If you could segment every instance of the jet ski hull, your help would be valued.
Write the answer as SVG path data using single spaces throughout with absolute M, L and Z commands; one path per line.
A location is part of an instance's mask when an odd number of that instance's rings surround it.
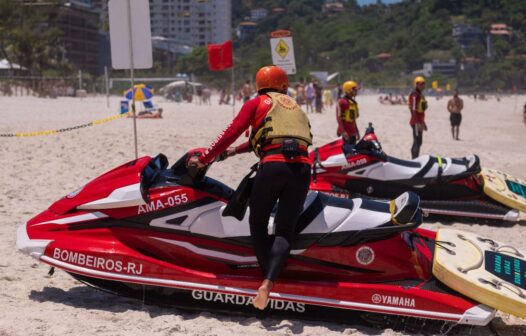
M 168 294 L 166 298 L 191 307 L 203 304 L 205 308 L 253 313 L 250 303 L 262 279 L 260 269 L 253 251 L 248 226 L 248 214 L 241 220 L 222 214 L 232 190 L 219 182 L 203 176 L 185 179 L 185 156 L 168 170 L 166 157 L 160 155 L 155 158 L 141 158 L 119 167 L 89 183 L 83 188 L 54 203 L 51 207 L 18 228 L 17 235 L 17 248 L 42 262 L 65 271 L 90 284 L 120 294 L 134 297 L 147 293 Z M 297 314 L 311 314 L 322 318 L 334 309 L 350 315 L 368 313 L 430 319 L 472 325 L 485 325 L 493 318 L 495 311 L 440 284 L 431 273 L 436 233 L 418 228 L 422 221 L 418 197 L 408 192 L 390 201 L 377 201 L 360 198 L 344 199 L 311 192 L 307 197 L 296 227 L 296 235 L 287 264 L 273 290 L 269 311 L 283 310 Z M 268 229 L 273 232 L 273 214 Z M 97 188 L 100 181 L 107 188 Z M 319 309 L 330 309 L 322 314 Z
M 375 310 L 354 309 L 333 305 L 312 304 L 298 301 L 292 301 L 282 297 L 272 298 L 263 312 L 252 307 L 252 296 L 243 295 L 220 292 L 139 284 L 83 276 L 75 273 L 69 274 L 79 281 L 97 289 L 117 295 L 139 300 L 144 304 L 174 307 L 181 309 L 196 311 L 200 312 L 205 311 L 231 315 L 284 318 L 294 318 L 303 320 L 333 322 L 362 325 L 371 323 L 371 327 L 381 327 L 383 322 L 388 328 L 392 323 L 396 323 L 396 319 L 405 316 L 402 320 L 404 330 L 408 331 L 408 318 L 415 318 L 416 330 L 422 330 L 422 325 L 429 325 L 433 321 L 438 321 L 437 328 L 441 330 L 444 328 L 444 322 L 450 322 L 452 326 L 459 324 L 468 325 L 486 325 L 494 316 L 494 311 L 490 308 L 482 305 L 476 306 L 464 314 L 439 315 L 432 318 L 427 316 L 388 313 L 381 309 Z M 430 322 L 423 323 L 423 318 Z
M 81 239 L 65 236 L 56 240 L 30 239 L 27 234 L 26 225 L 19 227 L 17 243 L 19 248 L 44 263 L 62 270 L 89 284 L 120 295 L 152 300 L 148 302 L 164 304 L 172 302 L 175 307 L 216 311 L 235 311 L 242 314 L 258 314 L 251 305 L 251 301 L 261 280 L 255 258 L 249 254 L 243 254 L 247 260 L 238 259 L 234 262 L 234 253 L 220 258 L 230 258 L 228 268 L 238 266 L 236 275 L 221 275 L 202 271 L 207 268 L 213 269 L 218 267 L 216 262 L 191 269 L 163 261 L 161 256 L 152 257 L 136 251 L 123 244 L 123 233 L 114 234 L 110 244 L 83 244 Z M 316 267 L 327 272 L 325 278 L 317 281 L 298 280 L 293 272 L 286 269 L 284 279 L 279 281 L 271 295 L 270 311 L 308 319 L 324 316 L 335 311 L 340 311 L 335 317 L 356 316 L 356 311 L 431 319 L 471 325 L 486 325 L 493 318 L 495 311 L 442 286 L 431 278 L 426 280 L 416 279 L 375 283 L 335 281 L 339 277 L 326 271 L 333 265 L 314 261 Z M 184 251 L 166 251 L 167 255 L 174 254 L 184 265 L 185 253 L 193 252 L 198 254 L 193 256 L 194 261 L 205 254 L 204 259 L 212 257 L 207 251 L 196 249 L 199 244 L 197 240 L 180 241 Z M 377 253 L 376 259 L 381 257 L 381 248 L 373 243 L 366 243 L 348 251 L 351 255 L 368 252 Z M 304 255 L 291 256 L 288 269 L 307 269 L 309 252 Z M 350 272 L 363 272 L 355 278 L 365 279 L 375 277 L 382 279 L 381 275 L 362 268 L 348 266 Z M 390 251 L 404 245 L 402 237 L 394 237 L 381 246 Z M 86 229 L 85 235 L 105 240 L 105 229 Z M 419 229 L 420 234 L 431 237 L 433 233 Z M 362 257 L 362 263 L 368 262 L 367 253 Z M 402 274 L 409 271 L 401 269 L 397 273 Z M 318 254 L 314 249 L 310 255 Z

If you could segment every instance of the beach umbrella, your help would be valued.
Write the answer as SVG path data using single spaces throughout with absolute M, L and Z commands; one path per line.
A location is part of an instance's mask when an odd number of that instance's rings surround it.
M 150 87 L 144 84 L 136 84 L 138 85 L 134 85 L 133 92 L 132 94 L 132 89 L 128 89 L 125 93 L 125 98 L 129 100 L 132 100 L 133 96 L 135 101 L 142 101 L 150 99 L 153 97 L 153 89 Z

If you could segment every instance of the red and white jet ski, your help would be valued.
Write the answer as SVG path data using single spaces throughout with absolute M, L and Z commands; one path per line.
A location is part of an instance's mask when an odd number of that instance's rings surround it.
M 520 211 L 526 212 L 526 181 L 492 169 L 481 169 L 479 158 L 475 155 L 457 158 L 424 155 L 412 160 L 403 160 L 389 156 L 383 150 L 371 124 L 370 123 L 364 136 L 355 146 L 344 145 L 341 138 L 312 151 L 309 156 L 313 162 L 313 180 L 310 188 L 342 197 L 362 196 L 377 198 L 392 198 L 406 191 L 416 192 L 421 199 L 421 206 L 425 213 L 470 218 L 483 218 L 497 220 L 518 220 Z
M 170 168 L 164 154 L 153 158 L 147 156 L 127 163 L 108 172 L 52 204 L 49 208 L 19 227 L 17 234 L 17 247 L 42 262 L 67 272 L 84 283 L 118 294 L 138 298 L 146 302 L 163 303 L 195 309 L 260 314 L 250 303 L 261 280 L 260 270 L 251 246 L 247 213 L 241 221 L 222 214 L 233 192 L 229 187 L 200 173 L 191 178 L 186 167 L 186 155 Z M 349 323 L 353 317 L 377 313 L 439 320 L 472 325 L 486 325 L 494 316 L 495 310 L 463 295 L 443 284 L 432 273 L 434 253 L 442 248 L 449 254 L 453 244 L 436 241 L 436 233 L 418 228 L 422 220 L 418 196 L 408 192 L 390 201 L 379 201 L 359 198 L 345 199 L 310 191 L 297 227 L 298 237 L 292 249 L 288 263 L 274 289 L 266 313 L 286 314 L 302 318 L 335 319 L 339 316 Z

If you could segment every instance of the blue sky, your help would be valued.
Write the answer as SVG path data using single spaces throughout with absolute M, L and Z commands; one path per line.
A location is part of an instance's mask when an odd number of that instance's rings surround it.
M 376 3 L 377 0 L 357 0 L 358 4 L 361 5 L 365 5 L 369 4 Z M 382 0 L 383 3 L 388 4 L 400 2 L 403 0 Z

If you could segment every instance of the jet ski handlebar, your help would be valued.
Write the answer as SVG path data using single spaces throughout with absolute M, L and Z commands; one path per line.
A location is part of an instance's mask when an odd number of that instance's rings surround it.
M 373 126 L 370 121 L 364 135 L 357 143 L 354 147 L 354 150 L 359 153 L 376 156 L 382 160 L 386 160 L 387 156 L 383 151 L 382 147 L 378 139 L 375 134 Z
M 188 161 L 191 156 L 201 156 L 205 149 L 193 149 L 184 154 L 171 168 L 175 176 L 180 176 L 179 182 L 183 185 L 187 185 L 191 186 L 198 182 L 203 180 L 206 175 L 207 171 L 213 162 L 219 162 L 225 160 L 227 157 L 227 153 L 226 151 L 222 153 L 211 163 L 202 168 L 199 168 L 195 165 L 188 165 Z

